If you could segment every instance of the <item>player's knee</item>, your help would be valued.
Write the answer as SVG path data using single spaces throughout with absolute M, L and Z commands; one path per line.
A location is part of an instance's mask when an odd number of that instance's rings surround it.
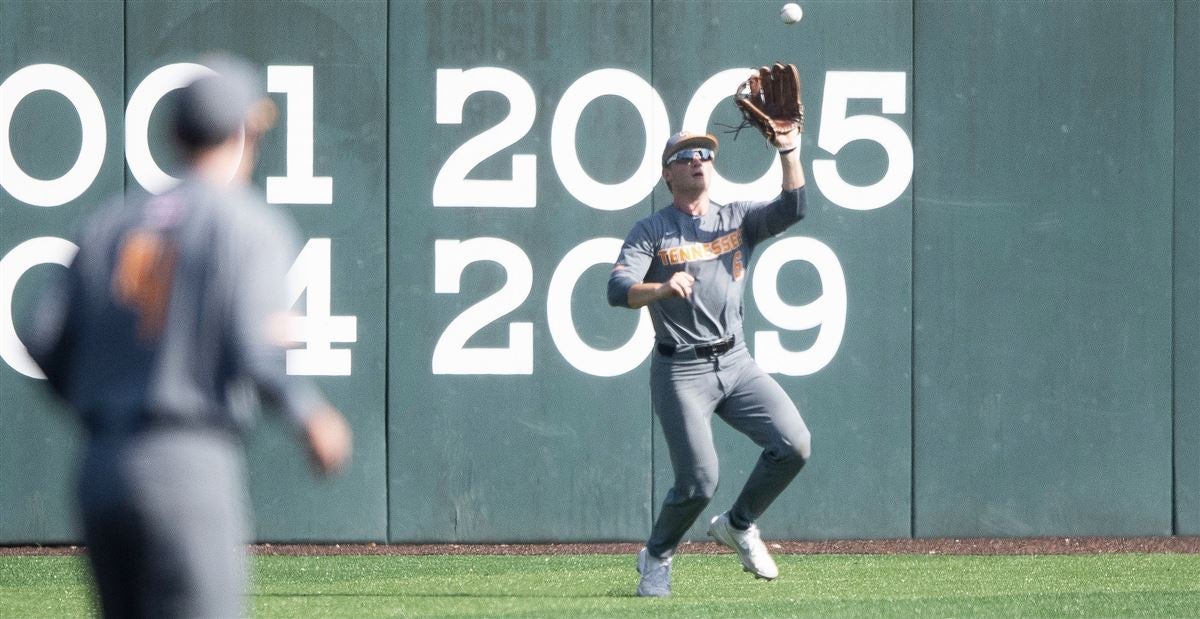
M 769 450 L 770 457 L 778 464 L 792 466 L 798 469 L 804 466 L 811 455 L 811 435 L 806 429 L 781 441 Z
M 718 484 L 716 476 L 713 476 L 704 480 L 695 487 L 695 497 L 706 502 L 711 501 L 715 495 Z
M 707 504 L 715 495 L 718 484 L 718 477 L 715 471 L 698 471 L 693 475 L 689 476 L 687 480 L 677 484 L 673 491 L 679 500 L 694 503 Z
M 811 434 L 806 428 L 796 439 L 794 442 L 794 451 L 803 461 L 807 461 L 811 455 Z

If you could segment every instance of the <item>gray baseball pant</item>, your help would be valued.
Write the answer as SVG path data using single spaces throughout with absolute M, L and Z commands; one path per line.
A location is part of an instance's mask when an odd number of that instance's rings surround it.
M 155 429 L 117 436 L 92 436 L 82 462 L 79 491 L 85 539 L 103 614 L 107 617 L 236 617 L 244 615 L 243 596 L 247 578 L 245 551 L 248 518 L 242 445 L 232 434 L 215 429 Z
M 652 403 L 668 447 L 675 475 L 674 485 L 668 492 L 652 529 L 647 548 L 650 554 L 662 558 L 671 556 L 684 535 L 712 499 L 718 484 L 718 458 L 713 441 L 711 419 L 714 412 L 732 427 L 747 436 L 764 450 L 730 511 L 731 521 L 748 525 L 755 522 L 796 476 L 810 456 L 810 433 L 797 408 L 778 383 L 758 366 L 743 343 L 739 342 L 734 348 L 714 359 L 689 357 L 687 352 L 669 356 L 654 352 L 651 369 Z

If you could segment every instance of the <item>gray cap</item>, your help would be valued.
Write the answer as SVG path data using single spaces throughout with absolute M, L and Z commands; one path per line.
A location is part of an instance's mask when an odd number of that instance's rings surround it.
M 713 150 L 715 154 L 718 150 L 718 142 L 715 136 L 708 134 L 702 134 L 686 131 L 682 131 L 671 136 L 666 143 L 662 156 L 662 165 L 665 167 L 668 158 L 675 153 L 688 148 L 707 148 Z
M 242 128 L 252 107 L 266 95 L 261 86 L 263 82 L 257 71 L 247 62 L 229 55 L 222 54 L 205 57 L 201 62 L 218 73 L 200 77 L 181 89 L 177 98 L 172 123 L 173 133 L 185 149 L 194 150 L 216 145 L 234 135 Z

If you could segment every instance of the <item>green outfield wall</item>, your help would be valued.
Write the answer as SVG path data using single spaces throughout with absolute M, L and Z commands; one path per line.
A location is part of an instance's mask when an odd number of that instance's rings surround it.
M 1200 2 L 1183 2 L 1176 7 L 1175 102 L 1175 125 L 1174 274 L 1174 374 L 1174 478 L 1176 531 L 1181 534 L 1200 535 Z
M 680 129 L 713 131 L 722 139 L 713 199 L 768 198 L 779 190 L 780 166 L 758 134 L 725 132 L 740 120 L 729 96 L 751 66 L 782 59 L 800 67 L 806 108 L 803 148 L 810 208 L 807 219 L 757 250 L 747 294 L 745 337 L 756 358 L 796 401 L 813 433 L 813 459 L 761 522 L 768 537 L 783 539 L 1200 534 L 1200 2 L 1189 0 L 1082 2 L 805 1 L 802 22 L 784 26 L 775 1 L 431 2 L 62 2 L 0 1 L 0 544 L 74 542 L 80 538 L 72 516 L 73 463 L 82 438 L 66 411 L 48 396 L 14 331 L 43 282 L 73 256 L 73 231 L 98 202 L 128 186 L 163 191 L 180 171 L 165 141 L 159 101 L 199 71 L 203 52 L 228 49 L 255 62 L 282 114 L 255 176 L 270 202 L 286 206 L 307 238 L 289 279 L 296 311 L 313 325 L 289 355 L 289 373 L 312 376 L 355 427 L 355 461 L 340 479 L 314 480 L 290 431 L 267 413 L 248 441 L 257 538 L 263 541 L 495 542 L 638 540 L 645 536 L 673 475 L 649 400 L 650 327 L 646 313 L 608 307 L 604 284 L 621 240 L 636 220 L 670 204 L 656 161 L 665 138 Z M 731 503 L 758 455 L 748 440 L 715 421 L 722 480 L 709 517 Z
M 1145 3 L 1108 4 L 1102 12 L 1083 3 L 918 3 L 915 54 L 917 170 L 914 180 L 914 531 L 915 535 L 1164 534 L 1172 531 L 1172 386 L 1173 92 L 1174 22 L 1170 4 L 1149 12 Z M 988 35 L 960 36 L 965 30 Z

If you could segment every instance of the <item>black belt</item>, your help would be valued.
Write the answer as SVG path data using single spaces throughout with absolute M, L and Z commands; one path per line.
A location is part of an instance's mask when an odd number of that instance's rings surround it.
M 736 338 L 732 335 L 727 338 L 706 344 L 700 344 L 691 349 L 697 358 L 705 358 L 712 359 L 732 349 L 736 342 Z M 665 343 L 657 343 L 657 349 L 662 355 L 670 357 L 675 355 L 677 351 L 673 345 Z

